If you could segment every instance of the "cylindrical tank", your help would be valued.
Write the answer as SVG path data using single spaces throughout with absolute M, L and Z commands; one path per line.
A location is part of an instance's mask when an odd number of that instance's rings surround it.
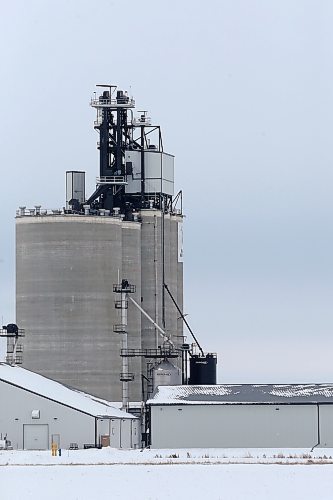
M 163 289 L 163 276 L 182 309 L 183 286 L 178 231 L 181 217 L 168 214 L 162 215 L 161 210 L 149 209 L 140 211 L 140 221 L 125 221 L 118 217 L 111 217 L 107 215 L 90 215 L 88 209 L 85 215 L 62 214 L 44 215 L 19 215 L 16 220 L 17 242 L 16 290 L 17 320 L 27 333 L 24 343 L 24 367 L 107 400 L 121 400 L 121 384 L 119 378 L 121 371 L 121 334 L 113 332 L 113 326 L 121 323 L 119 309 L 114 308 L 113 284 L 124 278 L 137 287 L 133 297 L 143 308 L 171 337 L 176 346 L 182 344 L 182 323 L 172 301 Z M 129 302 L 128 321 L 128 348 L 133 349 L 155 349 L 161 345 L 161 338 L 154 326 Z M 149 376 L 146 358 L 137 356 L 129 359 L 129 370 L 136 378 L 129 385 L 131 401 L 140 401 L 142 397 L 142 375 Z M 181 358 L 173 361 L 180 368 Z M 163 325 L 163 295 L 165 308 Z M 163 255 L 165 262 L 163 274 Z
M 204 356 L 198 355 L 193 355 L 190 359 L 190 374 L 189 385 L 216 385 L 216 379 L 217 357 L 216 353 L 209 353 Z
M 153 389 L 155 390 L 158 386 L 173 385 L 181 385 L 182 382 L 181 371 L 180 369 L 167 360 L 165 360 L 156 365 L 153 369 Z
M 121 385 L 119 378 L 121 371 L 121 334 L 113 332 L 113 326 L 120 323 L 119 311 L 114 306 L 113 285 L 125 276 L 136 288 L 135 300 L 141 300 L 141 225 L 136 222 L 125 222 L 113 217 L 61 215 L 48 216 L 25 216 L 16 218 L 17 246 L 16 276 L 17 280 L 16 296 L 17 322 L 25 330 L 23 366 L 63 383 L 112 401 L 121 401 Z M 141 318 L 134 308 L 129 317 L 129 347 L 141 348 Z M 140 360 L 131 359 L 129 369 L 136 372 L 135 380 L 129 384 L 131 400 L 141 401 L 141 383 Z

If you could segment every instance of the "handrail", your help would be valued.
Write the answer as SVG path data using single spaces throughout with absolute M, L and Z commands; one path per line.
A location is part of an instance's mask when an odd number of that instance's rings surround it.
M 99 184 L 119 184 L 123 185 L 127 184 L 127 183 L 124 176 L 103 176 L 101 177 L 96 177 L 96 183 Z
M 104 99 L 96 98 L 92 98 L 89 104 L 93 107 L 135 107 L 135 100 L 132 98 L 128 98 L 127 102 L 120 102 L 119 103 L 117 99 L 109 99 L 111 98 Z M 125 97 L 124 100 L 126 99 Z

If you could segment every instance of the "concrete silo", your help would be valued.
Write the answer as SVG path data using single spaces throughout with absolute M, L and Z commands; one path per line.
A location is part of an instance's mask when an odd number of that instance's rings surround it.
M 17 316 L 20 324 L 25 324 L 30 334 L 24 345 L 24 366 L 51 378 L 107 399 L 114 398 L 118 400 L 121 394 L 118 383 L 121 364 L 119 355 L 120 343 L 119 335 L 113 332 L 113 325 L 118 322 L 118 312 L 115 308 L 112 284 L 117 282 L 119 274 L 130 272 L 132 279 L 137 285 L 137 299 L 140 299 L 141 266 L 140 259 L 140 223 L 129 224 L 110 217 L 61 215 L 19 217 L 16 222 L 17 238 Z M 139 348 L 141 343 L 140 315 L 135 310 L 129 317 L 129 330 L 132 347 Z M 141 388 L 141 381 L 134 381 L 131 387 L 134 397 Z
M 174 189 L 174 157 L 164 152 L 160 127 L 152 124 L 145 111 L 135 118 L 133 112 L 134 100 L 112 86 L 107 86 L 98 97 L 92 98 L 91 105 L 98 111 L 94 126 L 99 133 L 100 174 L 96 181 L 96 190 L 88 199 L 82 191 L 85 185 L 84 172 L 67 172 L 66 207 L 62 210 L 43 210 L 38 206 L 31 210 L 21 207 L 16 218 L 17 243 L 16 290 L 17 321 L 27 332 L 24 343 L 24 366 L 61 382 L 109 400 L 120 400 L 122 393 L 121 377 L 122 367 L 121 349 L 123 331 L 118 332 L 121 316 L 113 286 L 126 278 L 133 286 L 133 298 L 168 335 L 171 341 L 175 363 L 180 365 L 180 358 L 175 354 L 183 341 L 182 323 L 169 296 L 164 292 L 166 283 L 181 308 L 183 303 L 182 214 L 175 206 Z M 163 343 L 157 329 L 128 301 L 126 333 L 130 371 L 134 377 L 129 383 L 130 401 L 141 401 L 150 390 L 152 367 L 159 355 Z

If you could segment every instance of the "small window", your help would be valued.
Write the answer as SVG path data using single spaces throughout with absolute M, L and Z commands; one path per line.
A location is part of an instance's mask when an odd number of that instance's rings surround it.
M 31 418 L 34 419 L 40 419 L 40 410 L 32 410 L 31 414 Z

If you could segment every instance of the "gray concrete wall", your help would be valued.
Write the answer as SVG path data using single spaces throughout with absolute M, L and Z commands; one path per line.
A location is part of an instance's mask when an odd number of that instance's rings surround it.
M 170 216 L 169 225 L 169 236 L 170 242 L 167 249 L 168 253 L 169 269 L 169 274 L 166 283 L 177 303 L 178 297 L 178 236 L 177 225 L 174 220 L 174 216 Z M 182 339 L 179 339 L 178 334 L 178 320 L 179 314 L 167 292 L 165 297 L 168 315 L 168 320 L 170 327 L 170 332 L 174 343 L 177 347 L 182 343 Z
M 151 406 L 151 430 L 152 448 L 205 448 L 209 447 L 234 448 L 260 447 L 265 448 L 273 447 L 282 448 L 313 447 L 317 442 L 317 405 L 181 405 L 177 406 Z
M 113 332 L 113 325 L 119 322 L 118 314 L 114 307 L 115 296 L 113 286 L 123 274 L 123 254 L 127 261 L 124 272 L 132 271 L 140 295 L 140 223 L 127 223 L 123 232 L 123 222 L 113 218 L 76 216 L 17 217 L 16 301 L 17 323 L 27 331 L 24 343 L 24 367 L 61 382 L 108 400 L 121 400 L 121 385 L 118 378 L 122 368 L 119 354 L 121 345 L 120 335 Z M 133 333 L 140 319 L 135 312 L 130 321 L 130 344 L 135 346 L 141 343 Z M 141 381 L 139 376 L 131 386 L 131 397 L 135 400 L 141 400 Z M 139 363 L 134 361 L 134 369 L 138 369 Z M 126 246 L 123 253 L 123 241 Z
M 183 267 L 184 265 L 182 260 L 179 260 L 178 255 L 181 249 L 179 248 L 178 241 L 178 227 L 183 225 L 183 217 L 177 216 L 172 216 L 174 232 L 177 234 L 177 256 L 175 260 L 177 261 L 177 302 L 181 310 L 184 312 L 184 308 L 183 303 L 184 303 L 183 292 L 183 273 L 184 275 Z M 178 314 L 177 319 L 177 336 L 180 341 L 184 333 L 184 326 L 183 321 Z
M 141 210 L 142 221 L 141 238 L 141 257 L 142 275 L 141 294 L 142 296 L 141 305 L 146 312 L 152 317 L 155 322 L 162 326 L 162 262 L 161 229 L 161 212 L 154 210 Z M 160 338 L 155 328 L 148 319 L 142 316 L 142 349 L 156 348 L 160 342 Z M 146 374 L 145 366 L 145 362 L 143 359 L 143 373 Z
M 23 367 L 107 400 L 120 401 L 122 396 L 122 385 L 118 379 L 123 365 L 120 357 L 121 335 L 113 332 L 113 324 L 120 324 L 120 312 L 114 308 L 114 302 L 118 297 L 113 292 L 113 286 L 119 279 L 126 278 L 137 287 L 133 298 L 139 303 L 158 324 L 162 326 L 162 216 L 159 210 L 142 210 L 142 223 L 126 222 L 109 217 L 63 215 L 39 217 L 17 217 L 16 225 L 16 322 L 27 331 L 24 341 Z M 178 222 L 182 221 L 181 217 L 166 214 L 164 220 L 165 280 L 182 309 L 183 285 L 182 262 L 178 262 Z M 128 311 L 128 348 L 155 348 L 161 344 L 161 338 L 151 323 L 130 303 Z M 142 401 L 141 374 L 147 375 L 146 359 L 132 357 L 129 361 L 129 371 L 135 374 L 134 382 L 129 383 L 130 401 Z M 169 297 L 165 294 L 165 329 L 172 337 L 175 344 L 181 343 L 182 321 L 177 319 L 178 314 Z
M 182 335 L 182 323 L 177 321 L 179 315 L 166 291 L 164 292 L 165 300 L 165 326 L 162 321 L 163 287 L 163 240 L 162 235 L 164 222 L 164 237 L 165 281 L 168 285 L 176 301 L 178 300 L 181 309 L 183 302 L 183 286 L 182 263 L 178 263 L 178 224 L 182 217 L 165 214 L 163 223 L 162 213 L 157 210 L 141 210 L 142 219 L 141 240 L 142 276 L 141 286 L 142 296 L 142 306 L 155 321 L 170 335 L 176 346 L 183 341 L 178 335 Z M 142 318 L 142 348 L 156 348 L 157 343 L 161 345 L 162 340 L 151 323 L 146 318 Z M 146 363 L 143 359 L 142 366 L 143 373 L 146 374 Z M 172 360 L 173 363 L 180 365 L 180 360 Z
M 121 278 L 128 279 L 131 284 L 136 286 L 136 292 L 130 295 L 139 305 L 141 301 L 141 225 L 130 222 L 122 222 L 122 273 Z M 133 349 L 141 349 L 141 313 L 129 300 L 128 309 L 128 348 Z M 131 401 L 141 401 L 142 386 L 141 381 L 141 358 L 129 358 L 129 372 L 134 374 L 134 381 L 129 383 L 129 393 Z M 121 323 L 120 318 L 120 312 L 118 309 L 118 322 Z M 120 296 L 114 298 L 120 299 Z

